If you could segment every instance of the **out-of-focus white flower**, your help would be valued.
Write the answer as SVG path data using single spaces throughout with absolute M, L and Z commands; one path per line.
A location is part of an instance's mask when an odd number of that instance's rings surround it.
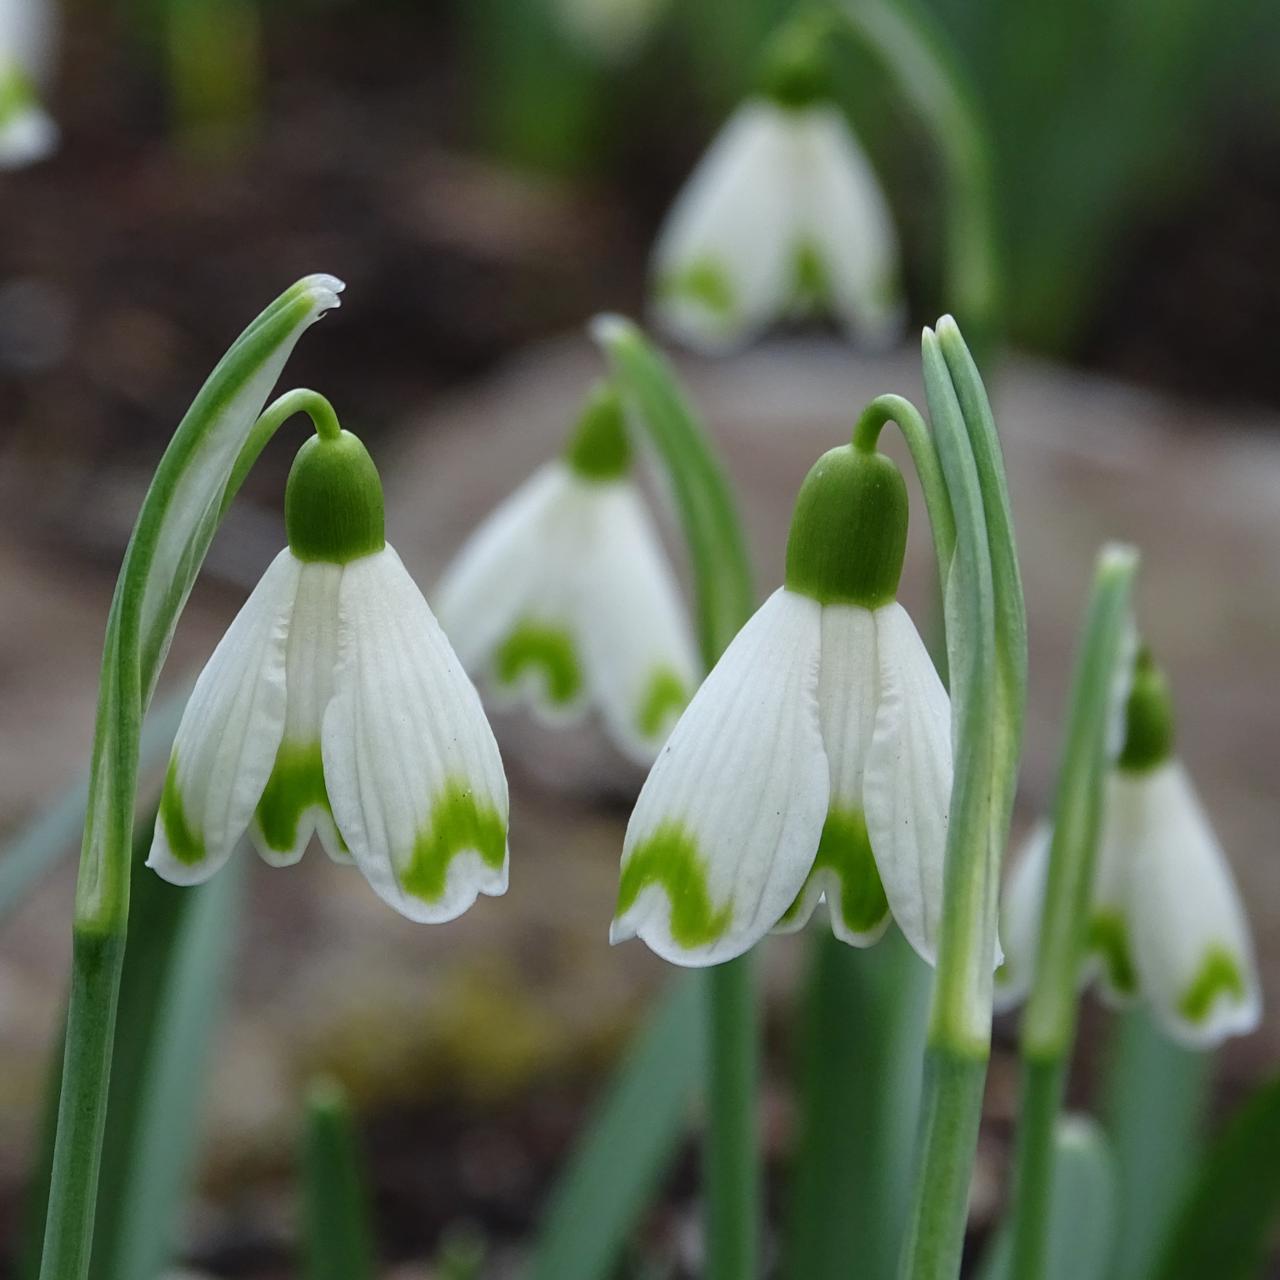
M 1092 896 L 1084 981 L 1096 977 L 1104 996 L 1116 1005 L 1143 998 L 1167 1034 L 1181 1044 L 1202 1049 L 1256 1028 L 1261 1014 L 1261 998 L 1249 929 L 1230 868 L 1181 763 L 1175 758 L 1172 711 L 1165 680 L 1146 651 L 1137 658 L 1133 686 L 1128 698 L 1124 747 L 1107 781 Z M 997 1007 L 1008 1008 L 1022 1000 L 1030 990 L 1049 863 L 1050 832 L 1042 827 L 1031 839 L 1010 876 L 1002 914 L 1007 957 L 996 983 Z
M 722 351 L 746 343 L 778 320 L 814 312 L 829 312 L 858 339 L 873 347 L 891 344 L 900 334 L 904 319 L 897 238 L 890 211 L 871 164 L 836 106 L 823 99 L 784 104 L 765 97 L 750 99 L 730 119 L 677 198 L 656 242 L 652 268 L 657 320 L 674 336 L 699 350 Z
M 6 55 L 0 42 L 0 170 L 21 168 L 47 157 L 56 147 L 58 139 L 57 126 L 41 105 L 28 74 L 17 61 Z
M 57 5 L 51 0 L 0 0 L 0 55 L 21 67 L 34 83 L 47 88 L 52 78 L 56 51 L 58 22 Z
M 845 447 L 820 458 L 800 491 L 788 546 L 786 584 L 771 596 L 732 642 L 683 715 L 649 775 L 627 829 L 613 942 L 639 935 L 656 953 L 680 965 L 706 966 L 739 956 L 772 929 L 798 929 L 824 895 L 836 935 L 855 945 L 871 945 L 894 919 L 917 952 L 932 964 L 936 956 L 952 772 L 949 701 L 915 627 L 895 598 L 905 549 L 907 502 L 902 476 L 886 457 Z
M 636 53 L 666 5 L 666 0 L 551 0 L 564 32 L 579 49 L 590 57 L 606 63 L 621 63 Z
M 345 432 L 308 441 L 294 463 L 285 500 L 289 545 L 274 560 L 216 649 L 195 687 L 174 743 L 148 865 L 174 884 L 202 883 L 221 867 L 247 829 L 264 859 L 280 866 L 300 859 L 314 832 L 335 859 L 355 862 L 379 896 L 412 920 L 445 921 L 465 912 L 479 893 L 502 894 L 507 886 L 507 788 L 498 750 L 476 693 L 422 596 L 384 536 L 381 485 L 369 455 L 354 435 Z
M 630 454 L 621 407 L 613 391 L 602 387 L 592 397 L 564 457 L 542 467 L 483 522 L 444 576 L 434 596 L 440 621 L 464 663 L 498 702 L 525 702 L 544 720 L 554 725 L 579 720 L 594 706 L 613 741 L 630 759 L 650 763 L 698 683 L 699 669 L 691 631 L 677 585 L 639 491 L 630 475 Z

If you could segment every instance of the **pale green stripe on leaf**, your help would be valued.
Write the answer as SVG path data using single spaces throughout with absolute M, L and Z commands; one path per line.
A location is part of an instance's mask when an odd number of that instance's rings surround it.
M 1191 1023 L 1200 1024 L 1208 1019 L 1219 999 L 1242 1000 L 1247 996 L 1245 978 L 1235 957 L 1224 948 L 1214 945 L 1207 950 L 1195 977 L 1180 996 L 1178 1007 L 1179 1013 Z
M 693 836 L 677 821 L 663 824 L 637 846 L 622 868 L 616 915 L 621 916 L 632 907 L 645 889 L 656 884 L 664 889 L 670 902 L 670 934 L 680 947 L 691 949 L 712 944 L 724 934 L 732 918 L 731 904 L 717 910 L 713 906 L 708 888 L 705 864 Z
M 660 667 L 652 673 L 639 702 L 636 722 L 640 733 L 647 738 L 655 737 L 672 718 L 680 714 L 689 701 L 690 692 L 684 680 L 672 668 Z
M 507 829 L 504 819 L 492 805 L 479 800 L 468 784 L 457 779 L 447 782 L 432 804 L 428 827 L 416 838 L 409 865 L 400 880 L 404 891 L 425 902 L 438 901 L 445 892 L 449 868 L 456 856 L 474 850 L 490 868 L 500 869 L 505 861 Z
M 571 704 L 583 688 L 583 674 L 572 635 L 562 627 L 526 621 L 518 624 L 498 650 L 495 661 L 496 675 L 500 684 L 508 686 L 516 684 L 527 671 L 541 673 L 547 698 L 556 706 Z
M 194 866 L 204 861 L 207 852 L 202 837 L 192 829 L 188 821 L 178 780 L 178 758 L 176 752 L 172 755 L 166 775 L 160 805 L 159 815 L 170 850 L 176 860 L 187 866 Z
M 321 747 L 318 743 L 306 744 L 284 742 L 279 749 L 272 772 L 257 808 L 256 819 L 265 843 L 275 852 L 286 853 L 295 848 L 300 820 L 309 809 L 318 808 L 332 816 L 324 775 Z

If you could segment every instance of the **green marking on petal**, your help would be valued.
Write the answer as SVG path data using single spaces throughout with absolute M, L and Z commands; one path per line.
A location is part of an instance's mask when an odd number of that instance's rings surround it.
M 256 811 L 257 821 L 266 845 L 275 852 L 288 853 L 295 847 L 299 823 L 304 813 L 313 807 L 322 809 L 332 817 L 324 776 L 321 747 L 318 743 L 306 744 L 283 742 L 279 748 L 271 774 Z
M 435 902 L 444 895 L 450 865 L 457 856 L 467 851 L 476 851 L 486 865 L 496 870 L 502 867 L 506 854 L 507 826 L 494 806 L 478 801 L 472 788 L 462 780 L 449 780 L 433 801 L 426 829 L 417 835 L 408 867 L 399 879 L 405 892 L 425 902 Z
M 681 269 L 664 275 L 657 283 L 657 295 L 664 300 L 694 302 L 720 320 L 727 323 L 732 319 L 736 310 L 735 291 L 729 275 L 720 261 L 711 257 L 704 257 L 693 261 Z
M 526 621 L 517 625 L 498 651 L 495 662 L 497 679 L 502 685 L 514 685 L 527 670 L 539 671 L 543 674 L 547 696 L 554 705 L 561 706 L 571 703 L 583 688 L 583 675 L 572 637 L 565 628 Z
M 22 113 L 31 109 L 38 104 L 37 96 L 30 81 L 21 68 L 7 60 L 0 53 L 0 126 L 7 126 Z
M 159 814 L 170 850 L 177 861 L 187 866 L 197 865 L 207 857 L 203 839 L 189 827 L 177 778 L 177 757 L 176 752 L 171 757 L 164 784 L 160 805 Z
M 659 667 L 652 674 L 640 700 L 636 723 L 642 737 L 649 738 L 656 736 L 672 718 L 682 712 L 689 700 L 690 692 L 678 673 L 668 667 Z
M 713 908 L 707 885 L 705 864 L 693 838 L 679 822 L 667 822 L 658 827 L 653 834 L 639 844 L 622 869 L 616 913 L 619 917 L 632 907 L 643 890 L 652 885 L 661 885 L 666 891 L 670 904 L 670 933 L 675 942 L 688 950 L 711 944 L 724 934 L 732 918 L 731 903 L 716 912 Z
M 1104 965 L 1110 986 L 1120 995 L 1134 995 L 1138 988 L 1138 979 L 1132 956 L 1126 921 L 1118 911 L 1098 911 L 1090 921 L 1086 945 L 1089 951 L 1097 954 Z
M 822 870 L 833 872 L 840 881 L 840 917 L 846 929 L 853 934 L 869 934 L 880 926 L 889 913 L 887 898 L 875 863 L 863 814 L 859 811 L 831 809 L 825 822 L 811 876 Z
M 1220 997 L 1225 996 L 1238 1000 L 1244 1000 L 1247 994 L 1244 976 L 1235 957 L 1223 947 L 1214 945 L 1207 950 L 1196 976 L 1183 993 L 1178 1004 L 1178 1011 L 1189 1023 L 1198 1024 L 1206 1020 Z
M 794 304 L 799 311 L 826 311 L 831 309 L 834 296 L 829 270 L 820 250 L 812 241 L 802 240 L 796 248 L 792 270 L 793 276 Z

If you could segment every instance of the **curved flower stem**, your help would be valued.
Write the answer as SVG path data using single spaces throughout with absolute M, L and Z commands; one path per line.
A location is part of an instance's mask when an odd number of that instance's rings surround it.
M 1073 684 L 1067 732 L 1055 796 L 1052 840 L 1033 984 L 1022 1026 L 1023 1090 L 1013 1188 L 1013 1236 L 1011 1273 L 1023 1280 L 1041 1280 L 1045 1269 L 1052 1188 L 1054 1131 L 1076 1029 L 1078 977 L 1084 951 L 1106 771 L 1109 733 L 1128 656 L 1125 643 L 1130 633 L 1130 598 L 1137 565 L 1137 554 L 1129 547 L 1109 546 L 1100 555 Z
M 316 276 L 299 281 L 266 309 L 235 342 L 205 384 L 172 439 L 146 495 L 121 570 L 108 621 L 73 930 L 72 976 L 60 1103 L 40 1280 L 84 1280 L 90 1261 L 116 1015 L 128 920 L 130 867 L 140 728 L 174 629 L 224 510 L 223 501 L 238 459 L 269 391 L 301 334 L 338 300 L 341 283 L 330 277 Z

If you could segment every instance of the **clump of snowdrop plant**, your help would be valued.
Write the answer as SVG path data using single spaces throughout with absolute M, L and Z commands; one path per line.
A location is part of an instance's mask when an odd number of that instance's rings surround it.
M 507 790 L 500 755 L 476 692 L 424 598 L 385 537 L 382 488 L 375 466 L 360 439 L 339 427 L 326 402 L 315 399 L 317 433 L 299 451 L 289 476 L 285 504 L 288 546 L 277 555 L 218 646 L 195 686 L 175 740 L 148 865 L 177 885 L 203 882 L 221 868 L 245 832 L 268 863 L 285 866 L 300 859 L 314 833 L 332 858 L 356 864 L 379 896 L 413 921 L 452 920 L 483 894 L 502 894 L 507 889 Z
M 624 754 L 643 765 L 651 762 L 697 685 L 700 670 L 691 628 L 675 578 L 632 472 L 632 451 L 618 394 L 603 383 L 592 392 L 562 456 L 542 466 L 479 527 L 447 571 L 434 594 L 438 616 L 465 667 L 475 675 L 496 705 L 524 704 L 551 726 L 581 721 L 591 709 L 598 710 L 609 737 Z
M 641 792 L 626 835 L 617 913 L 610 935 L 615 942 L 638 935 L 657 953 L 678 964 L 707 966 L 740 955 L 772 929 L 799 929 L 825 896 L 835 934 L 852 945 L 871 945 L 894 919 L 917 952 L 931 963 L 936 955 L 952 768 L 950 710 L 946 693 L 911 619 L 896 599 L 904 557 L 908 515 L 906 487 L 896 464 L 874 449 L 849 445 L 829 451 L 810 471 L 797 501 L 788 545 L 786 579 L 734 639 L 683 715 Z
M 1167 1035 L 1187 1047 L 1204 1048 L 1255 1029 L 1260 1018 L 1261 1002 L 1251 937 L 1231 870 L 1176 752 L 1172 700 L 1163 674 L 1146 649 L 1138 654 L 1125 707 L 1123 744 L 1106 777 L 1086 939 L 1088 954 L 1082 980 L 1096 979 L 1104 996 L 1115 1005 L 1145 1000 Z M 1007 1009 L 1024 999 L 1031 984 L 1047 879 L 1051 831 L 1044 825 L 1031 833 L 1011 876 L 1002 914 L 1009 955 L 997 978 L 997 1003 Z
M 820 313 L 832 316 L 858 340 L 870 346 L 887 346 L 900 336 L 904 318 L 897 237 L 891 213 L 873 167 L 829 89 L 820 54 L 807 27 L 795 38 L 783 38 L 770 60 L 760 89 L 737 109 L 683 188 L 667 217 L 654 248 L 652 266 L 655 315 L 660 325 L 681 342 L 706 351 L 722 351 L 745 344 L 779 321 Z

